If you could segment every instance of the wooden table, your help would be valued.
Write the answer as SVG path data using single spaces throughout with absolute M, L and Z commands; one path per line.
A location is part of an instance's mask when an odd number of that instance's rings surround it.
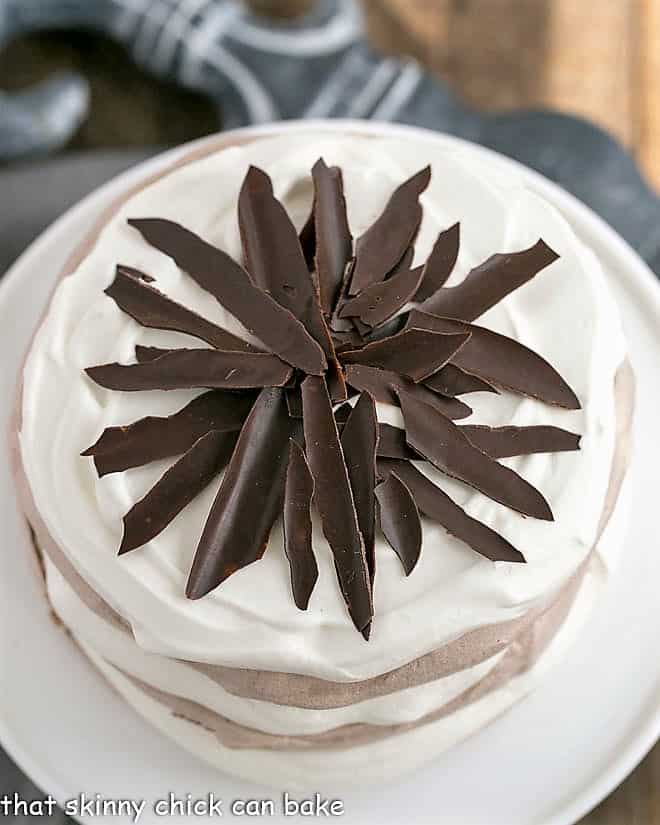
M 649 180 L 660 190 L 660 0 L 465 0 L 363 0 L 374 42 L 387 51 L 411 54 L 446 81 L 467 101 L 480 108 L 500 111 L 513 108 L 547 106 L 584 116 L 604 127 L 632 151 Z
M 413 55 L 442 78 L 467 101 L 482 109 L 503 111 L 510 108 L 547 106 L 585 116 L 608 130 L 633 152 L 648 179 L 660 190 L 660 0 L 446 0 L 363 0 L 373 41 L 386 51 Z M 581 825 L 660 825 L 660 743 L 616 791 L 582 821 Z

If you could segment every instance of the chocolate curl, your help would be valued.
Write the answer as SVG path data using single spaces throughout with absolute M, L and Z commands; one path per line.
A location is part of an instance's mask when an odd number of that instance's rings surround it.
M 124 533 L 118 553 L 122 555 L 145 544 L 161 532 L 222 470 L 230 456 L 236 440 L 236 434 L 213 431 L 200 437 L 179 460 L 169 468 L 145 496 L 132 507 L 124 517 Z
M 234 573 L 262 557 L 273 525 L 282 507 L 285 483 L 289 440 L 292 434 L 292 421 L 288 415 L 283 389 L 263 389 L 244 424 L 202 533 L 193 562 L 185 593 L 191 599 L 199 599 L 214 589 Z
M 520 513 L 544 520 L 553 521 L 553 516 L 550 508 L 542 494 L 511 469 L 498 463 L 473 445 L 462 431 L 452 421 L 404 391 L 398 391 L 405 424 L 407 443 L 446 475 L 460 480 L 494 500 Z
M 414 297 L 416 301 L 421 302 L 433 295 L 446 283 L 454 268 L 458 257 L 460 242 L 460 224 L 456 223 L 450 228 L 439 234 L 430 255 L 423 268 L 420 285 Z
M 524 563 L 525 557 L 503 537 L 483 523 L 471 517 L 443 491 L 409 462 L 381 459 L 378 463 L 379 474 L 384 478 L 394 471 L 410 491 L 419 510 L 428 518 L 439 523 L 454 537 L 465 543 L 478 553 L 493 561 Z
M 469 272 L 463 281 L 454 287 L 440 289 L 425 300 L 419 307 L 423 312 L 466 321 L 473 321 L 509 294 L 531 280 L 537 274 L 560 257 L 541 239 L 533 246 L 520 252 L 493 255 L 480 265 Z
M 295 228 L 282 204 L 274 195 L 270 176 L 252 165 L 245 178 L 239 197 L 239 223 L 248 270 L 255 284 L 268 293 L 282 306 L 293 314 L 322 348 L 331 371 L 332 396 L 336 400 L 343 400 L 346 396 L 342 373 L 337 361 L 316 288 L 309 273 Z
M 258 352 L 257 348 L 171 299 L 145 281 L 145 274 L 135 269 L 124 266 L 117 266 L 114 280 L 105 292 L 116 304 L 123 311 L 144 327 L 175 331 L 187 334 L 204 341 L 217 349 L 226 350 Z
M 422 268 L 404 270 L 393 275 L 382 283 L 373 284 L 364 290 L 357 296 L 347 301 L 342 305 L 339 315 L 343 318 L 357 317 L 364 324 L 372 328 L 384 322 L 405 306 L 415 293 L 419 286 L 422 275 Z
M 311 507 L 314 488 L 314 482 L 303 451 L 293 439 L 289 442 L 289 457 L 286 476 L 283 518 L 285 554 L 289 562 L 293 595 L 296 606 L 301 610 L 307 610 L 310 598 L 318 577 L 318 568 L 312 547 L 312 532 Z
M 423 381 L 436 372 L 453 358 L 468 341 L 470 334 L 464 333 L 444 335 L 421 329 L 409 328 L 394 336 L 371 343 L 360 349 L 344 352 L 341 357 L 344 364 L 355 363 L 397 373 L 406 376 L 416 383 Z
M 108 389 L 128 391 L 163 390 L 195 388 L 244 389 L 265 387 L 284 386 L 294 373 L 291 368 L 275 356 L 263 353 L 240 353 L 201 349 L 197 350 L 170 350 L 154 360 L 128 365 L 114 363 L 87 368 L 85 372 L 95 383 Z
M 436 394 L 427 389 L 423 385 L 414 383 L 410 380 L 391 371 L 383 370 L 358 364 L 349 364 L 346 368 L 346 380 L 350 386 L 359 391 L 367 391 L 379 402 L 398 406 L 399 402 L 397 393 L 403 390 L 421 400 L 443 414 L 453 419 L 467 418 L 473 412 L 470 407 L 457 399 L 444 397 Z
M 580 409 L 580 403 L 574 392 L 557 371 L 539 355 L 513 339 L 479 326 L 447 318 L 442 318 L 413 310 L 407 322 L 410 327 L 445 333 L 472 333 L 469 341 L 452 359 L 453 364 L 469 374 L 474 375 L 496 387 L 507 390 L 567 409 Z
M 328 167 L 323 159 L 319 159 L 311 170 L 314 183 L 314 235 L 316 240 L 315 253 L 315 267 L 318 281 L 321 307 L 326 316 L 331 317 L 340 294 L 345 271 L 352 256 L 353 240 L 348 224 L 341 169 L 337 167 Z
M 419 513 L 411 492 L 393 470 L 383 482 L 376 487 L 375 494 L 378 504 L 378 512 L 380 527 L 388 542 L 401 561 L 406 576 L 410 575 L 418 562 L 422 545 L 422 531 Z
M 356 242 L 356 260 L 348 292 L 351 297 L 358 294 L 373 283 L 382 281 L 391 270 L 397 265 L 417 234 L 422 216 L 422 208 L 419 202 L 419 196 L 429 185 L 431 174 L 431 167 L 426 167 L 397 188 L 390 198 L 382 214 Z
M 184 453 L 188 450 L 203 436 L 211 431 L 224 432 L 239 431 L 256 397 L 253 393 L 240 394 L 217 390 L 201 394 L 179 411 L 167 417 L 145 417 L 125 426 L 107 427 L 98 440 L 80 455 L 93 456 L 98 475 L 102 476 Z
M 221 305 L 236 318 L 273 353 L 279 356 L 286 362 L 310 374 L 323 375 L 327 366 L 323 351 L 301 323 L 286 309 L 252 282 L 247 272 L 228 255 L 175 222 L 156 218 L 152 219 L 131 219 L 127 222 L 137 230 L 150 245 L 167 255 L 200 286 L 215 297 Z
M 375 501 L 374 494 L 376 483 L 376 456 L 378 440 L 378 426 L 375 403 L 369 393 L 363 392 L 348 416 L 341 432 L 341 442 L 351 487 L 360 530 L 363 539 L 372 592 L 375 573 Z
M 303 421 L 307 460 L 315 483 L 314 502 L 320 516 L 323 530 L 334 556 L 338 580 L 352 620 L 356 628 L 363 633 L 368 633 L 373 614 L 369 572 L 347 469 L 326 384 L 323 379 L 308 375 L 302 383 Z

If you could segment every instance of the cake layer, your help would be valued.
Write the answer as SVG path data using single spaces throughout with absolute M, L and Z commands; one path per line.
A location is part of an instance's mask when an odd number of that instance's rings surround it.
M 26 364 L 20 439 L 22 460 L 40 519 L 71 565 L 103 600 L 130 624 L 136 643 L 146 651 L 201 663 L 302 675 L 335 682 L 365 681 L 413 662 L 481 628 L 513 621 L 542 606 L 581 567 L 596 539 L 615 447 L 613 379 L 625 352 L 618 319 L 596 258 L 584 247 L 560 214 L 514 174 L 465 150 L 447 152 L 432 142 L 307 135 L 263 140 L 198 160 L 159 180 L 120 205 L 89 254 L 72 275 L 61 282 Z M 329 550 L 317 528 L 313 537 L 321 575 L 307 612 L 298 611 L 290 598 L 289 574 L 279 533 L 274 532 L 263 560 L 237 573 L 206 598 L 192 603 L 184 597 L 185 581 L 197 539 L 218 484 L 213 484 L 155 539 L 144 548 L 117 559 L 121 517 L 165 469 L 163 462 L 98 480 L 89 460 L 76 457 L 106 427 L 137 419 L 146 413 L 168 414 L 191 399 L 191 392 L 111 393 L 90 383 L 82 371 L 88 364 L 132 357 L 135 345 L 177 346 L 182 336 L 140 328 L 103 294 L 119 261 L 156 276 L 161 290 L 228 328 L 241 331 L 233 319 L 185 278 L 171 261 L 143 243 L 125 222 L 128 217 L 165 217 L 179 221 L 238 258 L 241 248 L 235 213 L 238 187 L 250 162 L 267 168 L 276 190 L 301 226 L 312 202 L 309 169 L 319 156 L 343 168 L 350 222 L 356 236 L 369 225 L 396 184 L 428 161 L 433 165 L 433 182 L 422 198 L 425 212 L 415 257 L 425 259 L 439 230 L 460 219 L 462 240 L 456 279 L 492 253 L 525 248 L 542 236 L 562 257 L 551 268 L 484 316 L 482 324 L 519 339 L 545 357 L 562 373 L 582 401 L 582 411 L 561 410 L 506 394 L 474 395 L 474 424 L 553 424 L 583 434 L 580 453 L 528 456 L 504 461 L 543 492 L 556 516 L 553 523 L 525 519 L 456 482 L 424 470 L 474 517 L 488 524 L 525 553 L 528 565 L 495 564 L 478 556 L 435 524 L 425 521 L 422 557 L 412 576 L 405 578 L 397 558 L 383 540 L 378 540 L 374 625 L 368 644 L 354 632 L 339 594 Z M 401 424 L 397 409 L 378 405 L 380 420 Z

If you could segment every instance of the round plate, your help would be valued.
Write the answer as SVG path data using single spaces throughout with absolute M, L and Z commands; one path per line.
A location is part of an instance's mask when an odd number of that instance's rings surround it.
M 660 735 L 660 668 L 656 629 L 660 624 L 660 557 L 655 520 L 657 469 L 660 464 L 660 440 L 654 435 L 660 399 L 657 365 L 660 358 L 660 290 L 650 270 L 612 230 L 584 206 L 538 174 L 524 170 L 532 186 L 557 205 L 605 264 L 610 284 L 622 312 L 638 382 L 636 442 L 632 471 L 636 493 L 628 539 L 619 569 L 578 641 L 539 689 L 491 725 L 411 777 L 382 788 L 342 792 L 341 788 L 309 789 L 344 801 L 343 823 L 433 823 L 437 825 L 568 825 L 594 806 L 628 774 Z M 227 800 L 258 798 L 274 799 L 277 814 L 268 821 L 281 822 L 281 796 L 269 789 L 238 782 L 207 767 L 150 727 L 111 690 L 52 618 L 44 600 L 23 517 L 18 513 L 8 462 L 6 438 L 0 441 L 0 516 L 4 541 L 0 548 L 0 739 L 14 759 L 41 787 L 61 801 L 87 793 L 109 799 L 147 800 L 140 823 L 162 822 L 151 806 L 171 791 L 181 798 L 204 799 L 211 792 Z M 1 426 L 7 428 L 20 362 L 62 262 L 105 205 L 138 180 L 170 163 L 180 149 L 147 162 L 106 185 L 58 220 L 19 259 L 0 286 Z M 414 128 L 353 122 L 314 123 L 306 122 L 244 130 L 246 134 L 314 130 L 396 134 L 454 147 L 463 141 Z M 117 822 L 116 818 L 82 817 L 80 822 Z M 494 153 L 474 146 L 473 152 L 493 157 Z M 498 155 L 498 162 L 524 168 Z

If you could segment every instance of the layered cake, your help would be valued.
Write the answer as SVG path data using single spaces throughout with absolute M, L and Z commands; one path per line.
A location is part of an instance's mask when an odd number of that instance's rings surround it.
M 130 705 L 195 755 L 233 774 L 288 787 L 378 781 L 418 766 L 490 722 L 531 690 L 574 640 L 622 546 L 633 388 L 620 322 L 598 258 L 523 173 L 470 147 L 456 149 L 428 139 L 297 132 L 199 148 L 124 196 L 80 246 L 61 277 L 27 357 L 18 399 L 17 477 L 53 611 L 85 653 Z

